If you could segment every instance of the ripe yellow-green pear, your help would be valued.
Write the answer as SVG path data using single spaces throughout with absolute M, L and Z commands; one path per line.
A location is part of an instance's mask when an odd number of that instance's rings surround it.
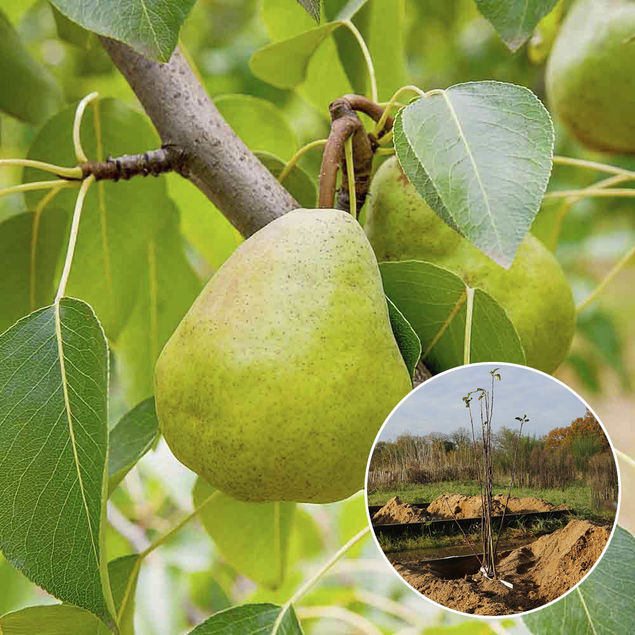
M 507 270 L 499 266 L 440 219 L 418 194 L 401 169 L 395 157 L 385 162 L 377 171 L 371 186 L 365 229 L 379 261 L 420 260 L 443 266 L 460 276 L 469 286 L 485 290 L 503 307 L 516 329 L 523 345 L 527 364 L 546 372 L 553 372 L 564 358 L 570 346 L 575 324 L 575 310 L 571 291 L 559 263 L 537 238 L 528 234 L 519 247 L 511 268 Z
M 156 406 L 161 428 L 168 445 L 179 460 L 218 489 L 235 498 L 248 501 L 290 501 L 323 503 L 343 499 L 363 487 L 367 458 L 376 433 L 390 411 L 411 388 L 410 377 L 392 333 L 377 262 L 361 226 L 348 214 L 335 210 L 295 210 L 274 221 L 243 243 L 207 284 L 161 352 L 155 371 Z
M 572 8 L 561 28 L 547 65 L 546 86 L 550 107 L 573 135 L 590 148 L 603 151 L 635 153 L 635 0 L 579 0 Z

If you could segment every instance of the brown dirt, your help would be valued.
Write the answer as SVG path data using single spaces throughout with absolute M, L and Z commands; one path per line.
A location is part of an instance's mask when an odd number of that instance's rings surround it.
M 446 494 L 440 496 L 430 503 L 427 509 L 428 514 L 434 517 L 453 519 L 452 512 L 456 518 L 480 517 L 481 512 L 481 501 L 480 496 L 467 496 L 460 494 Z M 544 500 L 532 497 L 520 498 L 512 496 L 509 499 L 507 513 L 540 512 L 570 509 L 563 505 L 556 506 Z M 493 513 L 496 515 L 503 514 L 507 494 L 497 494 L 493 499 Z
M 425 511 L 403 502 L 396 496 L 391 499 L 379 510 L 373 515 L 372 520 L 373 525 L 377 525 L 401 523 L 423 522 L 429 519 Z
M 409 584 L 431 599 L 445 606 L 467 613 L 485 615 L 507 615 L 536 608 L 559 597 L 577 583 L 589 570 L 598 559 L 610 535 L 610 528 L 596 525 L 586 520 L 572 520 L 565 527 L 542 537 L 531 544 L 514 550 L 497 564 L 497 570 L 500 578 L 514 584 L 514 589 L 507 588 L 498 581 L 485 579 L 480 572 L 460 579 L 445 579 L 432 572 L 429 565 L 422 561 L 404 564 L 394 564 L 395 568 Z

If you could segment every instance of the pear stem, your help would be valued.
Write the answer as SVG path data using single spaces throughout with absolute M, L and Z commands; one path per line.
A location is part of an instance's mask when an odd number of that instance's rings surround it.
M 635 255 L 635 246 L 633 246 L 611 269 L 594 290 L 587 298 L 576 307 L 577 314 L 579 313 L 592 303 L 604 290 L 622 269 Z
M 474 293 L 474 289 L 466 285 L 466 319 L 465 324 L 464 347 L 464 365 L 470 364 L 471 354 L 471 345 L 472 323 L 473 313 Z
M 605 189 L 593 188 L 586 188 L 588 189 L 572 190 L 559 190 L 545 193 L 545 198 L 579 197 L 581 198 L 592 197 L 635 197 L 635 188 L 609 188 Z
M 348 185 L 349 203 L 349 212 L 355 217 L 357 217 L 357 204 L 355 186 L 355 173 L 353 153 L 353 136 L 351 136 L 346 140 L 345 147 L 345 156 Z
M 70 274 L 79 227 L 80 220 L 84 202 L 88 190 L 94 181 L 94 177 L 90 176 L 82 182 L 76 201 L 72 221 L 70 233 L 64 265 L 58 288 L 55 299 L 56 306 L 65 294 L 66 287 Z
M 308 592 L 326 573 L 345 553 L 370 532 L 370 526 L 367 526 L 350 539 L 334 554 L 330 557 L 318 571 L 295 591 L 291 597 L 282 607 L 274 624 L 270 635 L 276 635 L 278 632 L 285 616 L 290 607 Z
M 78 104 L 75 114 L 73 125 L 72 134 L 73 142 L 76 158 L 78 162 L 86 162 L 88 159 L 83 149 L 81 141 L 81 124 L 85 110 L 88 105 L 99 97 L 98 92 L 92 92 L 84 97 Z
M 311 142 L 299 149 L 285 165 L 278 177 L 278 182 L 282 183 L 290 173 L 297 163 L 300 158 L 306 153 L 313 148 L 325 146 L 327 142 L 327 139 L 320 139 Z
M 372 101 L 377 102 L 378 98 L 377 84 L 376 79 L 374 66 L 370 52 L 361 34 L 355 25 L 349 20 L 345 20 L 344 24 L 354 36 L 360 48 L 366 64 L 370 85 L 370 97 Z
M 54 174 L 59 177 L 66 179 L 81 179 L 83 175 L 80 167 L 68 167 L 60 166 L 40 161 L 25 159 L 0 159 L 0 167 L 9 166 L 19 166 L 37 169 Z
M 598 162 L 591 161 L 555 155 L 553 158 L 553 164 L 566 165 L 585 168 L 618 175 L 627 176 L 631 179 L 635 179 L 635 172 L 630 170 Z
M 562 203 L 556 219 L 556 227 L 552 241 L 551 250 L 555 252 L 563 224 L 564 220 L 573 205 L 584 198 L 584 194 L 580 194 L 565 199 Z M 607 188 L 624 182 L 630 180 L 630 176 L 620 175 L 613 175 L 613 176 L 603 179 L 590 186 L 591 189 L 596 189 Z
M 59 180 L 50 180 L 25 183 L 8 187 L 0 190 L 0 197 L 1 197 L 15 193 L 48 189 L 57 189 L 71 187 L 77 187 L 80 182 L 61 179 Z
M 382 130 L 389 115 L 389 111 L 395 106 L 403 107 L 398 102 L 399 97 L 408 92 L 414 92 L 420 96 L 425 94 L 423 90 L 413 85 L 408 85 L 402 87 L 396 91 L 386 104 L 381 118 L 377 122 L 374 132 L 375 136 Z

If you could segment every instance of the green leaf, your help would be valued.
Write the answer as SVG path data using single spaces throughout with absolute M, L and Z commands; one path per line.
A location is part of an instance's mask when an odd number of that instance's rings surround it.
M 0 306 L 0 332 L 5 330 L 19 319 L 34 310 L 51 303 L 55 294 L 54 280 L 62 248 L 65 244 L 70 214 L 68 210 L 48 209 L 42 214 L 27 212 L 11 216 L 0 224 L 0 268 L 3 273 L 0 277 L 0 297 L 4 298 Z
M 394 135 L 397 154 L 404 171 L 419 193 L 441 218 L 496 262 L 506 267 L 510 266 L 518 246 L 526 234 L 538 210 L 550 176 L 554 135 L 551 120 L 545 108 L 532 92 L 523 87 L 497 82 L 488 81 L 459 84 L 448 89 L 432 91 L 398 112 Z
M 176 174 L 169 174 L 165 177 L 168 184 L 170 195 L 179 208 L 181 215 L 181 230 L 186 239 L 191 243 L 213 269 L 218 269 L 244 239 L 226 218 L 197 187 L 188 180 Z
M 379 265 L 385 292 L 406 318 L 420 339 L 423 352 L 420 358 L 432 372 L 436 373 L 463 364 L 466 314 L 467 288 L 462 279 L 450 271 L 430 263 L 415 261 L 383 263 Z M 523 364 L 525 360 L 524 353 L 518 334 L 502 307 L 482 289 L 476 289 L 474 296 L 471 336 L 470 362 L 498 360 Z
M 406 32 L 406 13 L 404 0 L 396 0 L 389 2 L 382 0 L 368 0 L 358 6 L 351 5 L 343 9 L 355 12 L 353 22 L 360 32 L 369 50 L 374 67 L 378 90 L 379 100 L 386 101 L 400 88 L 409 83 L 406 61 L 406 45 L 404 39 Z M 341 62 L 355 91 L 360 94 L 369 94 L 367 67 L 358 42 L 347 29 L 339 29 L 334 34 Z M 341 10 L 332 14 L 333 19 L 345 19 Z M 391 37 L 385 37 L 388 32 Z
M 34 585 L 20 572 L 8 563 L 0 551 L 0 589 L 2 589 L 0 596 L 0 615 L 27 606 L 37 600 L 40 595 L 39 589 Z
M 321 44 L 337 29 L 344 24 L 340 21 L 334 21 L 322 25 L 285 40 L 271 44 L 255 52 L 250 61 L 250 68 L 257 77 L 279 88 L 294 88 L 300 84 L 306 79 L 309 62 Z
M 624 363 L 623 352 L 626 347 L 610 315 L 596 309 L 584 311 L 577 317 L 577 328 L 584 338 L 591 343 L 600 354 L 606 363 L 610 365 L 619 375 L 625 388 L 629 389 L 629 374 Z
M 300 5 L 289 0 L 263 0 L 262 5 L 262 18 L 268 33 L 272 40 L 277 41 L 289 38 L 311 29 L 315 27 L 314 21 Z
M 0 92 L 0 110 L 14 117 L 30 123 L 40 123 L 50 116 L 61 107 L 63 98 L 61 88 L 47 70 L 31 57 L 18 35 L 2 11 L 0 11 L 0 73 L 0 84 L 3 88 Z
M 54 5 L 50 5 L 52 10 L 58 36 L 61 40 L 82 48 L 87 47 L 92 35 L 90 31 L 88 31 L 62 14 Z
M 109 493 L 113 490 L 138 461 L 152 446 L 160 434 L 153 396 L 140 403 L 124 415 L 110 432 L 109 441 Z
M 245 604 L 218 612 L 191 631 L 189 635 L 264 635 L 271 632 L 282 607 L 271 604 Z M 303 632 L 292 607 L 288 607 L 278 629 L 277 635 L 301 635 Z
M 10 613 L 0 617 L 0 632 L 4 635 L 64 635 L 111 635 L 111 631 L 93 614 L 75 606 L 63 604 L 34 606 Z
M 321 7 L 320 6 L 320 0 L 298 0 L 298 1 L 311 17 L 318 23 L 320 22 Z
M 218 491 L 216 496 L 204 507 L 199 516 L 204 527 L 227 562 L 243 574 L 259 584 L 272 588 L 280 587 L 286 573 L 288 547 L 295 507 L 295 503 L 249 503 L 236 500 Z M 193 491 L 194 504 L 197 508 L 214 493 L 214 488 L 199 477 Z
M 470 620 L 459 624 L 435 626 L 424 630 L 422 635 L 487 635 L 495 633 L 487 624 L 481 623 L 474 620 Z
M 163 179 L 136 178 L 129 181 L 110 182 L 100 181 L 89 190 L 83 208 L 74 260 L 67 288 L 67 295 L 85 300 L 93 307 L 109 338 L 114 341 L 129 318 L 137 299 L 139 278 L 131 273 L 142 270 L 147 257 L 146 248 L 149 242 L 166 223 L 173 209 Z M 106 99 L 87 109 L 82 125 L 81 136 L 84 148 L 90 159 L 103 160 L 108 155 L 116 156 L 145 151 L 160 144 L 145 116 L 116 100 Z M 28 157 L 61 165 L 74 165 L 76 161 L 71 140 L 71 132 L 75 108 L 71 107 L 58 114 L 45 124 L 29 150 Z M 74 188 L 59 191 L 54 200 L 55 207 L 72 211 L 77 192 Z M 25 197 L 29 209 L 34 209 L 46 193 L 29 191 Z M 42 172 L 27 168 L 24 172 L 24 182 L 43 180 Z M 98 112 L 99 128 L 94 127 L 94 112 Z
M 314 183 L 306 172 L 296 164 L 286 177 L 283 183 L 284 186 L 301 206 L 305 208 L 315 208 L 317 200 L 317 190 Z M 273 155 L 265 152 L 255 152 L 258 158 L 273 175 L 277 178 L 285 167 L 285 162 Z
M 635 633 L 635 597 L 632 592 L 632 573 L 635 567 L 635 538 L 627 531 L 618 526 L 605 553 L 591 574 L 576 588 L 558 601 L 539 611 L 527 615 L 522 618 L 530 631 L 536 635 L 549 635 L 553 633 L 574 633 L 578 635 L 608 635 L 616 633 Z
M 155 363 L 163 347 L 201 290 L 201 283 L 186 257 L 182 238 L 179 231 L 177 210 L 172 208 L 168 221 L 156 236 L 145 247 L 145 259 L 137 271 L 138 284 L 136 304 L 114 347 L 115 352 L 121 362 L 118 367 L 126 400 L 131 405 L 154 394 L 153 380 Z
M 517 51 L 532 34 L 541 19 L 551 11 L 558 0 L 507 0 L 503 2 L 499 0 L 474 0 L 480 12 L 494 27 L 510 50 Z
M 119 635 L 134 635 L 134 617 L 135 595 L 139 572 L 139 568 L 140 560 L 138 555 L 133 554 L 118 558 L 108 563 L 109 574 L 113 598 L 118 615 Z M 121 606 L 125 601 L 125 607 Z
M 267 151 L 286 160 L 293 155 L 297 147 L 297 139 L 284 116 L 275 105 L 264 99 L 247 95 L 236 94 L 232 95 L 224 95 L 215 99 L 214 103 L 223 117 L 233 130 L 252 151 Z
M 168 61 L 178 41 L 179 31 L 196 0 L 125 0 L 125 2 L 103 2 L 103 0 L 51 0 L 52 4 L 58 8 L 63 14 L 86 29 L 111 38 L 122 41 L 146 56 L 162 61 Z
M 401 312 L 387 296 L 388 310 L 393 334 L 397 343 L 411 378 L 413 378 L 416 366 L 422 352 L 421 342 L 412 327 Z
M 106 566 L 102 550 L 108 443 L 107 420 L 108 352 L 103 332 L 90 306 L 76 299 L 62 298 L 59 304 L 41 309 L 24 318 L 0 336 L 0 547 L 8 561 L 53 596 L 91 611 L 109 625 L 113 622 Z
M 334 99 L 353 92 L 353 87 L 340 60 L 337 46 L 333 38 L 326 37 L 308 57 L 300 61 L 300 66 L 305 70 L 305 80 L 297 89 L 299 94 L 317 108 L 324 118 L 328 118 L 328 105 Z M 263 20 L 269 34 L 274 41 L 287 40 L 301 35 L 314 28 L 314 23 L 300 5 L 289 0 L 264 0 L 262 11 Z M 276 67 L 284 67 L 297 61 L 292 58 L 286 58 L 284 50 L 275 52 L 267 64 L 271 63 Z

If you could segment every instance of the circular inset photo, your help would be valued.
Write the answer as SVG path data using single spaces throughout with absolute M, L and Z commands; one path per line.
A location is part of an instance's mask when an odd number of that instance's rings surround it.
M 375 441 L 367 466 L 366 489 L 369 521 L 379 548 L 399 576 L 413 589 L 442 607 L 471 615 L 500 616 L 536 610 L 568 593 L 589 574 L 602 555 L 614 530 L 619 501 L 619 476 L 612 446 L 604 428 L 585 401 L 564 384 L 546 374 L 524 366 L 502 363 L 484 363 L 458 367 L 429 379 L 403 399 L 387 418 Z

